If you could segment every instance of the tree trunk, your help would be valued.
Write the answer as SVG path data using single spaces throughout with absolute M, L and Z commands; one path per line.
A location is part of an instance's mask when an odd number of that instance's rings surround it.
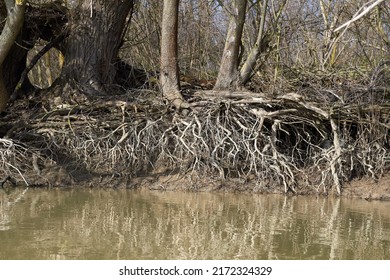
M 30 91 L 34 88 L 29 79 L 25 79 L 21 84 L 20 79 L 23 73 L 26 68 L 28 51 L 34 46 L 32 42 L 36 39 L 31 36 L 31 33 L 27 30 L 26 25 L 28 24 L 26 20 L 22 30 L 8 54 L 3 64 L 3 69 L 7 69 L 3 73 L 3 77 L 5 86 L 10 96 L 9 102 L 13 101 L 15 91 L 26 93 Z
M 179 0 L 164 0 L 162 25 L 161 52 L 161 63 L 160 80 L 163 96 L 178 109 L 188 107 L 188 104 L 185 103 L 179 89 L 180 89 L 179 77 L 178 56 L 178 48 L 177 44 L 178 30 L 178 14 Z
M 8 69 L 4 69 L 4 62 L 12 47 L 23 25 L 26 0 L 9 0 L 5 1 L 7 12 L 7 19 L 0 36 L 0 113 L 6 108 L 9 98 L 9 91 L 7 90 L 3 74 Z
M 268 3 L 268 0 L 264 0 L 261 9 L 261 17 L 260 24 L 257 37 L 255 44 L 252 48 L 249 55 L 240 71 L 241 81 L 241 82 L 244 86 L 249 80 L 253 72 L 258 58 L 262 48 L 262 43 L 264 34 L 265 20 L 267 7 Z
M 230 20 L 222 58 L 220 68 L 217 79 L 214 89 L 218 90 L 227 89 L 238 89 L 240 86 L 240 76 L 238 68 L 239 66 L 239 55 L 242 35 L 246 12 L 247 0 L 234 0 L 232 5 L 231 14 L 231 18 Z
M 134 4 L 134 0 L 99 0 L 93 1 L 87 0 L 83 0 L 75 4 L 69 4 L 69 19 L 70 31 L 69 36 L 66 42 L 65 59 L 60 79 L 60 83 L 76 82 L 86 94 L 106 94 L 105 85 L 113 84 L 116 73 L 115 63 L 118 57 L 118 52 L 121 44 L 129 13 L 132 9 Z M 73 1 L 67 3 L 76 3 Z
M 0 64 L 0 112 L 2 112 L 6 107 L 8 102 L 9 96 L 9 94 L 5 85 L 4 79 L 3 76 L 2 66 Z

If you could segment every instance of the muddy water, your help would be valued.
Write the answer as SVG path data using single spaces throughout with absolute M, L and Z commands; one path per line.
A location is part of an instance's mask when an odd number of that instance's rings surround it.
M 290 197 L 271 195 L 255 195 L 208 193 L 161 192 L 124 190 L 29 190 L 24 193 L 19 189 L 7 194 L 0 189 L 0 259 L 390 259 L 390 202 L 384 202 L 316 197 Z

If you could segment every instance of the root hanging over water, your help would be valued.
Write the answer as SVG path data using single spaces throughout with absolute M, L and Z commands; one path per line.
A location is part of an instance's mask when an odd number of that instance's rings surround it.
M 68 182 L 77 182 L 98 176 L 107 176 L 133 179 L 151 174 L 160 175 L 179 175 L 188 178 L 191 183 L 196 177 L 223 182 L 233 179 L 244 184 L 251 183 L 252 190 L 264 192 L 278 190 L 284 192 L 300 193 L 305 192 L 327 193 L 332 190 L 340 195 L 344 183 L 356 178 L 369 177 L 376 180 L 389 171 L 390 163 L 389 143 L 390 113 L 390 104 L 353 105 L 337 104 L 329 105 L 307 101 L 297 94 L 289 94 L 276 98 L 269 98 L 263 95 L 246 92 L 209 92 L 196 92 L 189 101 L 192 109 L 186 114 L 179 113 L 157 100 L 134 101 L 128 98 L 118 101 L 105 100 L 85 105 L 64 106 L 37 115 L 13 130 L 9 140 L 0 139 L 1 177 L 11 176 L 27 183 L 37 176 L 44 177 L 48 174 L 48 166 L 58 166 L 71 177 Z M 190 189 L 200 185 L 194 182 Z

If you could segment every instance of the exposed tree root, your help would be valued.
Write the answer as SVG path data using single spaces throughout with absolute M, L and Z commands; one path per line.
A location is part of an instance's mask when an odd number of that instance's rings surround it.
M 8 131 L 7 138 L 0 139 L 0 179 L 10 176 L 20 182 L 34 184 L 34 176 L 45 176 L 44 171 L 49 166 L 61 166 L 76 181 L 88 178 L 87 174 L 91 175 L 133 178 L 147 174 L 168 174 L 173 172 L 188 177 L 201 174 L 217 180 L 239 179 L 242 183 L 251 182 L 263 190 L 278 189 L 284 192 L 300 193 L 306 190 L 319 193 L 327 193 L 331 190 L 340 195 L 344 183 L 356 178 L 369 177 L 376 180 L 389 171 L 390 165 L 389 139 L 390 119 L 390 105 L 386 103 L 362 106 L 337 104 L 329 105 L 306 101 L 298 94 L 288 94 L 279 98 L 272 98 L 247 92 L 235 93 L 211 92 L 196 92 L 189 101 L 193 109 L 186 116 L 171 110 L 155 97 L 134 101 L 134 96 L 113 101 L 101 100 L 95 104 L 66 106 L 60 106 L 47 112 L 41 113 Z

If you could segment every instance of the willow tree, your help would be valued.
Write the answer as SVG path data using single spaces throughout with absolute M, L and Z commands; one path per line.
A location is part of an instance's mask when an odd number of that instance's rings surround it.
M 19 32 L 23 25 L 24 17 L 26 2 L 25 0 L 5 0 L 5 6 L 7 14 L 7 18 L 0 37 L 0 113 L 5 109 L 8 102 L 9 97 L 10 93 L 6 86 L 3 75 L 3 71 L 7 70 L 3 68 L 3 64 L 7 56 L 11 49 L 14 44 Z

